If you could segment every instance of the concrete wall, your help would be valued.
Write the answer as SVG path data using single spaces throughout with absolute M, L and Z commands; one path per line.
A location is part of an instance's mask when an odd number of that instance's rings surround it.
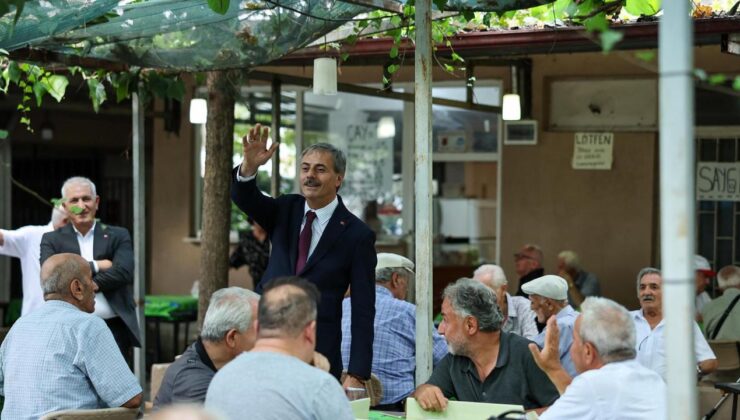
M 151 246 L 149 252 L 151 266 L 149 294 L 189 294 L 194 281 L 200 277 L 200 242 L 193 237 L 192 226 L 194 196 L 193 175 L 197 169 L 195 163 L 195 126 L 188 121 L 190 98 L 194 90 L 192 80 L 189 80 L 186 95 L 183 101 L 182 114 L 179 136 L 165 131 L 162 118 L 155 119 L 152 152 L 153 156 L 151 201 L 148 207 L 150 222 Z M 245 267 L 238 270 L 231 270 L 229 284 L 252 288 L 252 281 Z M 157 110 L 161 110 L 162 104 L 157 102 Z

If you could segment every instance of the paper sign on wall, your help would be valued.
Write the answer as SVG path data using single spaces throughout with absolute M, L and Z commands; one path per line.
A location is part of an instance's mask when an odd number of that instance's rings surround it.
M 572 163 L 572 169 L 589 170 L 611 170 L 613 158 L 614 133 L 575 133 Z
M 740 201 L 740 163 L 698 162 L 696 176 L 696 192 L 697 200 L 716 201 Z

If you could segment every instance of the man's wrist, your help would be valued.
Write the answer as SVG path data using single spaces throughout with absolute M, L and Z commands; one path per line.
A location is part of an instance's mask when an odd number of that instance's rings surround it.
M 347 376 L 350 377 L 351 377 L 361 382 L 365 382 L 370 379 L 368 378 L 364 378 L 354 373 L 349 373 L 348 371 Z

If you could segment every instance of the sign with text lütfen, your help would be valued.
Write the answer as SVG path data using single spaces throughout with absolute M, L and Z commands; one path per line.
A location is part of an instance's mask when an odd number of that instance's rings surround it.
M 611 170 L 612 166 L 613 156 L 614 134 L 593 132 L 594 133 L 575 133 L 572 163 L 572 168 L 580 170 Z
M 698 162 L 696 176 L 696 192 L 697 200 L 712 201 L 740 201 L 740 163 Z

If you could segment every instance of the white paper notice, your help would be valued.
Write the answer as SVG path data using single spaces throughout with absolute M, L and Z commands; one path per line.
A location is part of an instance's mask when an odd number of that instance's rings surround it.
M 572 168 L 582 170 L 611 170 L 613 159 L 614 133 L 575 133 L 572 163 Z

